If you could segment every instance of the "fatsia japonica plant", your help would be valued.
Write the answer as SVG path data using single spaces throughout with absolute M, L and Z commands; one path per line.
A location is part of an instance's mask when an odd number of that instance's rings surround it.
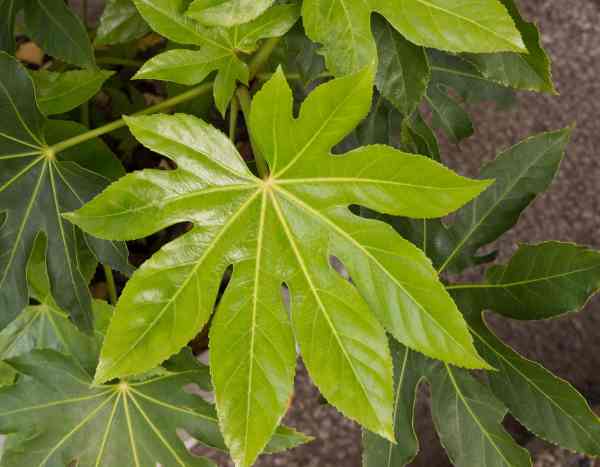
M 412 461 L 419 449 L 413 421 L 416 392 L 422 381 L 430 385 L 433 423 L 452 462 L 458 466 L 531 466 L 530 456 L 501 425 L 508 412 L 535 435 L 568 449 L 593 456 L 600 455 L 600 423 L 583 397 L 568 383 L 506 346 L 486 323 L 490 311 L 515 320 L 545 320 L 579 310 L 600 286 L 600 253 L 576 244 L 553 242 L 520 246 L 512 258 L 489 265 L 482 283 L 460 282 L 463 270 L 496 261 L 496 253 L 479 253 L 513 227 L 532 200 L 550 186 L 568 146 L 571 128 L 536 135 L 501 153 L 472 180 L 442 166 L 438 134 L 456 143 L 475 132 L 466 105 L 476 100 L 511 106 L 515 90 L 555 93 L 549 63 L 536 27 L 522 18 L 513 0 L 303 0 L 107 0 L 97 26 L 87 22 L 87 2 L 82 2 L 84 20 L 62 0 L 0 0 L 0 433 L 6 434 L 0 466 L 208 466 L 214 463 L 190 449 L 188 441 L 229 453 L 238 467 L 253 466 L 261 453 L 279 452 L 311 441 L 310 437 L 281 424 L 293 396 L 296 365 L 299 357 L 327 402 L 363 427 L 363 464 L 367 467 L 400 467 Z M 45 57 L 37 62 L 23 52 L 26 45 Z M 208 350 L 209 366 L 198 360 Z

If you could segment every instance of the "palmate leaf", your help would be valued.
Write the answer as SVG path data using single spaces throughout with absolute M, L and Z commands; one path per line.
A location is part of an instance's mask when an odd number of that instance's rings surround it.
M 264 13 L 274 2 L 274 0 L 193 0 L 186 14 L 191 17 L 204 24 L 209 25 L 229 27 L 249 22 Z
M 511 16 L 499 0 L 479 0 L 468 2 L 460 0 L 406 0 L 399 2 L 392 0 L 304 0 L 302 7 L 302 16 L 307 35 L 313 40 L 322 44 L 329 71 L 337 75 L 350 73 L 375 62 L 377 58 L 376 45 L 372 35 L 370 18 L 372 12 L 379 13 L 401 34 L 414 44 L 454 52 L 469 52 L 478 53 L 507 51 L 526 52 L 526 48 Z
M 394 421 L 399 443 L 395 445 L 371 433 L 364 433 L 364 467 L 404 467 L 418 454 L 419 445 L 414 428 L 414 411 L 416 391 L 421 381 L 426 380 L 430 384 L 432 396 L 431 412 L 438 435 L 453 464 L 459 467 L 527 467 L 532 465 L 528 452 L 519 446 L 504 429 L 501 423 L 507 412 L 506 408 L 487 387 L 481 384 L 466 371 L 425 357 L 397 343 L 392 343 L 396 374 Z
M 174 368 L 160 371 L 156 375 L 139 381 L 121 382 L 109 385 L 94 385 L 91 376 L 71 358 L 51 350 L 37 350 L 7 361 L 22 377 L 16 385 L 0 389 L 0 434 L 19 434 L 18 441 L 4 450 L 1 465 L 8 467 L 36 466 L 45 467 L 64 467 L 74 464 L 84 466 L 114 466 L 137 467 L 158 465 L 192 467 L 215 466 L 211 461 L 190 454 L 176 431 L 182 430 L 210 448 L 224 449 L 223 440 L 219 432 L 217 419 L 213 407 L 201 398 L 186 391 L 184 387 L 194 384 L 209 389 L 208 370 L 196 363 L 193 358 L 182 354 Z M 278 451 L 302 442 L 306 439 L 292 430 L 283 428 L 275 437 L 271 450 Z
M 101 238 L 139 238 L 180 221 L 192 221 L 194 228 L 159 251 L 134 274 L 124 290 L 108 332 L 96 378 L 98 382 L 152 368 L 185 345 L 210 318 L 224 270 L 233 264 L 233 276 L 212 322 L 210 339 L 213 383 L 224 436 L 238 465 L 250 466 L 283 416 L 292 387 L 295 357 L 293 329 L 309 373 L 329 402 L 373 431 L 391 439 L 392 371 L 384 327 L 406 344 L 428 354 L 470 368 L 487 366 L 474 351 L 465 324 L 425 255 L 383 223 L 354 216 L 348 208 L 354 204 L 397 215 L 435 217 L 453 211 L 486 188 L 490 182 L 465 179 L 425 157 L 410 155 L 383 145 L 366 146 L 340 156 L 331 154 L 331 149 L 365 117 L 371 104 L 372 74 L 369 70 L 321 85 L 305 100 L 297 120 L 292 115 L 293 97 L 282 71 L 278 71 L 253 100 L 249 126 L 255 149 L 267 159 L 271 174 L 266 180 L 255 179 L 227 137 L 198 119 L 185 115 L 127 118 L 129 128 L 143 144 L 177 163 L 177 171 L 147 170 L 127 175 L 81 209 L 66 216 L 78 225 Z M 328 263 L 333 255 L 346 265 L 356 287 L 341 277 Z M 283 282 L 290 289 L 291 325 L 280 294 Z
M 104 82 L 112 76 L 115 72 L 93 69 L 88 70 L 73 70 L 60 73 L 43 70 L 32 72 L 32 76 L 36 86 L 37 103 L 42 113 L 46 115 L 54 115 L 68 112 L 86 102 L 99 92 Z
M 124 43 L 137 39 L 150 32 L 150 28 L 141 16 L 138 11 L 132 0 L 108 0 L 100 20 L 95 39 L 94 41 L 95 45 L 110 45 Z
M 7 325 L 29 302 L 25 272 L 27 261 L 37 235 L 43 231 L 48 241 L 47 264 L 53 294 L 60 307 L 68 311 L 76 322 L 84 328 L 91 329 L 91 301 L 85 279 L 80 268 L 76 228 L 61 218 L 60 213 L 80 206 L 99 192 L 112 180 L 123 173 L 123 169 L 107 147 L 97 139 L 56 155 L 48 151 L 48 146 L 64 137 L 72 137 L 86 130 L 73 122 L 46 121 L 36 106 L 33 84 L 25 69 L 13 58 L 0 52 L 0 212 L 3 220 L 0 234 L 0 325 Z M 87 249 L 118 270 L 130 272 L 125 245 L 86 237 Z
M 183 0 L 134 0 L 139 12 L 155 31 L 176 43 L 198 46 L 198 50 L 176 49 L 165 52 L 150 59 L 135 76 L 136 79 L 154 79 L 171 81 L 176 83 L 190 85 L 200 83 L 213 71 L 217 71 L 214 87 L 215 104 L 223 115 L 235 89 L 236 81 L 247 84 L 249 77 L 248 66 L 238 56 L 239 52 L 248 53 L 253 51 L 261 39 L 283 35 L 292 27 L 299 17 L 299 7 L 293 4 L 275 6 L 269 9 L 265 13 L 249 23 L 228 28 L 220 27 L 207 27 L 184 15 L 184 10 L 187 3 Z

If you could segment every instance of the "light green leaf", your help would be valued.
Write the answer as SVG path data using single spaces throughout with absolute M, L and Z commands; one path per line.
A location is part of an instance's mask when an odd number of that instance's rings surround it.
M 483 307 L 497 312 L 510 318 L 524 320 L 535 320 L 552 318 L 582 309 L 588 299 L 600 289 L 600 252 L 570 243 L 546 242 L 538 245 L 521 245 L 508 264 L 490 268 L 487 273 L 487 282 L 482 284 L 462 284 L 449 287 L 453 289 L 463 289 L 475 295 Z
M 505 6 L 514 20 L 527 49 L 527 53 L 505 53 L 469 55 L 468 59 L 473 62 L 486 77 L 507 86 L 522 89 L 557 94 L 552 81 L 550 60 L 546 52 L 542 47 L 539 32 L 534 23 L 526 22 L 520 14 L 514 0 L 500 0 Z
M 259 40 L 283 35 L 292 27 L 299 17 L 299 9 L 297 5 L 283 5 L 275 6 L 251 22 L 230 28 L 204 26 L 183 14 L 186 3 L 182 0 L 134 0 L 139 12 L 156 32 L 177 43 L 199 46 L 199 50 L 172 50 L 156 56 L 146 63 L 134 78 L 139 79 L 156 79 L 191 85 L 203 81 L 212 71 L 217 71 L 214 87 L 215 104 L 223 116 L 235 89 L 237 80 L 247 85 L 249 77 L 248 67 L 238 56 L 238 51 L 248 53 L 255 49 Z
M 485 325 L 479 309 L 467 316 L 478 349 L 498 371 L 489 373 L 488 378 L 491 389 L 497 398 L 503 401 L 508 407 L 511 413 L 529 430 L 538 436 L 568 449 L 594 456 L 600 455 L 600 419 L 591 409 L 585 399 L 566 381 L 555 376 L 538 363 L 526 359 L 502 343 Z
M 139 38 L 150 32 L 150 28 L 139 13 L 132 0 L 108 0 L 102 15 L 100 21 L 94 43 L 97 45 L 111 45 L 129 42 Z
M 441 365 L 436 371 L 432 371 L 429 378 L 432 386 L 432 415 L 439 437 L 453 464 L 458 467 L 526 467 L 532 465 L 528 451 L 518 445 L 504 429 L 501 423 L 507 412 L 506 407 L 497 399 L 487 387 L 481 384 L 464 370 L 453 368 L 448 365 Z
M 378 68 L 375 81 L 377 88 L 385 98 L 395 105 L 398 110 L 405 115 L 410 115 L 414 112 L 424 96 L 430 79 L 430 70 L 426 54 L 424 49 L 409 42 L 401 35 L 384 19 L 379 16 L 375 16 L 372 21 L 372 25 L 378 52 Z
M 230 27 L 251 21 L 259 16 L 267 10 L 274 2 L 274 0 L 194 0 L 185 14 L 204 24 L 216 26 Z
M 48 54 L 54 56 L 74 65 L 91 68 L 95 67 L 94 53 L 86 30 L 78 16 L 67 6 L 63 0 L 24 0 L 24 17 L 28 35 Z
M 214 319 L 217 337 L 228 327 L 241 337 L 235 342 L 211 339 L 211 348 L 220 364 L 213 367 L 217 406 L 225 436 L 238 465 L 249 465 L 269 438 L 275 422 L 283 415 L 293 372 L 293 342 L 288 317 L 281 305 L 275 309 L 284 282 L 289 288 L 292 326 L 308 370 L 327 400 L 371 430 L 391 439 L 392 371 L 385 332 L 378 320 L 402 341 L 426 353 L 473 369 L 487 366 L 475 352 L 464 322 L 424 254 L 385 224 L 353 215 L 348 206 L 359 205 L 398 215 L 444 216 L 480 193 L 490 182 L 465 179 L 431 160 L 380 145 L 334 156 L 330 150 L 365 117 L 371 102 L 372 74 L 369 70 L 319 86 L 304 103 L 297 120 L 293 118 L 291 90 L 279 71 L 253 100 L 249 128 L 256 148 L 268 161 L 272 174 L 264 181 L 253 176 L 230 141 L 224 135 L 197 118 L 183 115 L 127 118 L 130 130 L 144 145 L 177 163 L 176 171 L 147 170 L 126 175 L 83 208 L 66 217 L 99 238 L 137 239 L 180 221 L 192 222 L 194 228 L 167 245 L 139 268 L 124 289 L 104 344 L 96 381 L 142 372 L 166 359 L 193 338 L 211 316 L 223 272 L 233 264 L 233 278 Z M 356 287 L 331 268 L 329 261 L 332 255 L 342 259 Z M 259 403 L 263 411 L 261 418 L 251 417 Z
M 322 44 L 328 67 L 335 75 L 350 73 L 375 62 L 377 58 L 376 45 L 371 32 L 370 16 L 372 12 L 380 13 L 397 31 L 414 44 L 454 52 L 470 52 L 477 53 L 507 51 L 525 52 L 526 48 L 512 19 L 504 6 L 497 0 L 480 0 L 469 2 L 458 0 L 405 0 L 400 3 L 392 0 L 304 0 L 302 8 L 303 22 L 308 36 L 313 40 Z
M 0 229 L 0 311 L 0 328 L 7 324 L 29 303 L 25 270 L 36 237 L 42 230 L 48 239 L 47 260 L 52 293 L 60 307 L 68 312 L 79 325 L 91 330 L 91 303 L 86 280 L 80 268 L 77 241 L 77 229 L 60 217 L 61 211 L 76 208 L 94 196 L 109 184 L 118 164 L 111 152 L 97 139 L 59 154 L 48 152 L 46 146 L 61 134 L 72 136 L 84 132 L 85 128 L 71 122 L 46 122 L 47 144 L 43 117 L 36 106 L 33 83 L 26 70 L 13 58 L 0 52 L 0 208 L 4 221 Z M 120 262 L 108 261 L 124 271 L 127 267 L 125 246 L 113 244 L 110 249 L 119 251 Z
M 535 196 L 545 191 L 552 181 L 558 169 L 570 137 L 570 128 L 556 132 L 544 133 L 528 139 L 502 153 L 493 161 L 484 167 L 479 175 L 483 178 L 494 178 L 496 182 L 485 193 L 459 211 L 455 222 L 450 226 L 449 231 L 454 240 L 454 244 L 439 270 L 443 272 L 447 267 L 456 272 L 481 261 L 475 256 L 479 248 L 495 240 L 515 224 L 523 210 L 531 203 Z
M 86 102 L 99 92 L 104 82 L 115 73 L 111 71 L 95 70 L 91 69 L 89 70 L 76 70 L 59 73 L 47 71 L 34 71 L 32 74 L 36 87 L 37 93 L 37 99 L 40 110 L 46 115 L 51 115 L 65 113 L 77 107 Z

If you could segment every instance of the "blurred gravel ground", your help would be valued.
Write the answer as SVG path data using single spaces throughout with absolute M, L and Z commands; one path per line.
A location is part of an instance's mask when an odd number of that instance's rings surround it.
M 493 158 L 497 153 L 531 134 L 556 129 L 576 123 L 576 130 L 560 175 L 550 192 L 539 198 L 522 218 L 518 226 L 499 243 L 503 258 L 510 256 L 519 242 L 533 243 L 549 239 L 571 241 L 600 248 L 600 120 L 597 115 L 600 107 L 600 0 L 517 0 L 528 19 L 538 22 L 543 34 L 543 41 L 554 61 L 554 77 L 560 96 L 521 95 L 519 107 L 504 113 L 485 106 L 474 109 L 477 134 L 457 148 L 446 144 L 444 150 L 445 162 L 463 174 L 475 175 L 482 163 Z M 508 321 L 495 320 L 498 334 L 528 357 L 538 360 L 560 376 L 570 381 L 596 403 L 600 403 L 600 299 L 595 299 L 577 316 L 551 322 L 516 325 Z M 301 365 L 296 382 L 296 397 L 285 422 L 317 438 L 314 442 L 284 454 L 260 458 L 257 467 L 359 467 L 361 460 L 360 431 L 356 425 L 340 416 L 335 409 L 321 405 L 318 392 L 312 385 Z M 433 430 L 426 403 L 420 401 L 417 418 L 423 450 L 413 466 L 444 467 L 449 465 Z M 552 447 L 541 441 L 533 441 L 527 445 L 535 456 L 535 467 L 600 467 L 600 463 Z M 233 466 L 223 456 L 216 456 L 221 467 Z

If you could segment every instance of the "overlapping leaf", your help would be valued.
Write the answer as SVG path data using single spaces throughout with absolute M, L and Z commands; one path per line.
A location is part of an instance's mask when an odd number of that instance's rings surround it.
M 322 44 L 329 70 L 336 75 L 350 73 L 375 62 L 377 58 L 376 45 L 372 35 L 370 18 L 372 11 L 381 14 L 397 31 L 414 44 L 454 52 L 471 52 L 475 53 L 508 51 L 525 52 L 526 48 L 513 20 L 502 3 L 497 0 L 479 0 L 468 2 L 460 0 L 405 0 L 400 3 L 392 0 L 304 0 L 302 8 L 303 21 L 308 37 Z
M 284 35 L 299 18 L 299 8 L 295 4 L 274 6 L 251 22 L 229 28 L 204 26 L 184 14 L 186 2 L 182 0 L 134 0 L 139 12 L 155 31 L 176 43 L 197 46 L 197 50 L 176 49 L 160 54 L 148 61 L 135 77 L 139 79 L 159 79 L 189 85 L 201 82 L 213 71 L 218 71 L 214 86 L 215 103 L 223 115 L 235 89 L 236 80 L 247 84 L 249 76 L 248 66 L 238 56 L 239 52 L 248 53 L 254 50 L 261 39 Z
M 110 181 L 123 173 L 123 169 L 108 149 L 98 140 L 92 140 L 76 148 L 57 154 L 48 150 L 48 145 L 83 132 L 84 128 L 72 122 L 46 122 L 36 105 L 33 84 L 25 69 L 13 58 L 0 52 L 0 209 L 3 221 L 0 232 L 0 324 L 5 325 L 28 304 L 28 296 L 25 269 L 36 236 L 43 230 L 48 241 L 47 263 L 53 294 L 60 307 L 68 311 L 78 324 L 91 330 L 91 301 L 85 279 L 80 268 L 76 228 L 60 217 L 61 212 L 78 207 L 102 190 Z M 125 245 L 85 237 L 87 248 L 118 269 L 129 272 Z
M 248 22 L 256 18 L 266 11 L 274 2 L 274 0 L 193 0 L 186 14 L 204 24 L 218 26 L 230 27 Z
M 139 466 L 146 465 L 215 466 L 212 462 L 189 453 L 176 431 L 182 430 L 206 445 L 220 449 L 224 448 L 214 409 L 201 398 L 186 391 L 184 387 L 194 383 L 208 388 L 208 371 L 189 359 L 185 365 L 178 364 L 176 369 L 162 371 L 156 376 L 137 382 L 123 382 L 110 385 L 93 386 L 92 377 L 68 357 L 50 350 L 39 350 L 8 360 L 9 364 L 24 376 L 17 384 L 0 390 L 0 432 L 6 434 L 19 433 L 22 438 L 16 445 L 7 447 L 2 458 L 2 464 L 7 467 L 30 465 L 49 466 L 70 464 L 104 466 Z M 291 447 L 304 439 L 290 430 L 285 430 L 279 436 L 277 448 Z
M 108 0 L 100 20 L 95 39 L 95 45 L 109 45 L 125 43 L 139 38 L 150 32 L 150 28 L 141 16 L 138 11 L 132 0 Z
M 370 108 L 372 75 L 369 70 L 319 86 L 304 103 L 297 120 L 292 116 L 293 94 L 279 71 L 253 100 L 250 127 L 255 147 L 267 160 L 272 174 L 263 181 L 251 175 L 234 147 L 221 133 L 194 117 L 182 115 L 128 118 L 129 128 L 144 145 L 175 161 L 177 171 L 144 171 L 127 175 L 69 218 L 90 233 L 109 239 L 139 238 L 182 220 L 195 224 L 189 232 L 164 247 L 136 272 L 124 290 L 108 333 L 96 377 L 98 381 L 147 370 L 179 350 L 201 329 L 211 314 L 224 270 L 233 263 L 233 276 L 211 325 L 212 374 L 218 409 L 227 443 L 238 465 L 250 465 L 266 443 L 285 410 L 292 387 L 295 355 L 292 327 L 309 371 L 328 401 L 375 432 L 391 439 L 392 369 L 383 325 L 399 340 L 430 355 L 470 368 L 486 366 L 474 351 L 465 324 L 423 253 L 383 223 L 354 216 L 348 208 L 356 204 L 396 215 L 435 217 L 453 211 L 482 191 L 490 183 L 462 178 L 432 160 L 377 144 L 334 157 L 329 151 L 362 120 Z M 332 254 L 345 264 L 356 287 L 341 277 L 329 264 Z M 280 297 L 283 282 L 290 290 L 291 323 Z
M 506 408 L 487 387 L 481 384 L 464 370 L 428 359 L 394 342 L 392 346 L 397 378 L 394 410 L 396 431 L 399 435 L 398 444 L 394 445 L 370 433 L 364 435 L 365 446 L 364 467 L 404 467 L 417 455 L 419 446 L 414 429 L 414 408 L 417 387 L 422 380 L 427 380 L 431 386 L 432 398 L 432 415 L 436 429 L 443 445 L 454 465 L 462 467 L 480 466 L 487 467 L 523 467 L 532 466 L 528 452 L 519 446 L 503 428 L 502 421 L 507 412 Z
M 115 72 L 91 69 L 89 70 L 76 70 L 63 72 L 37 71 L 32 73 L 37 92 L 37 104 L 44 115 L 51 115 L 65 113 L 79 106 L 87 101 L 99 92 L 104 82 L 114 74 Z

